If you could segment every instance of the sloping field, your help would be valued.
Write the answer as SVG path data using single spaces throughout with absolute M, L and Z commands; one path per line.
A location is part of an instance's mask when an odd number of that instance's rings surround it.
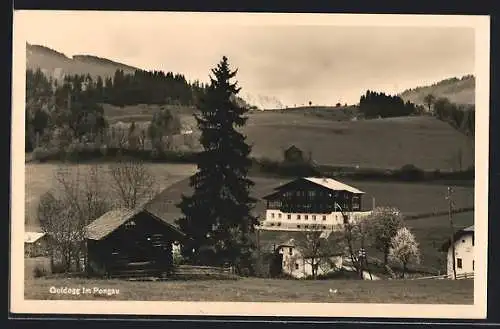
M 283 151 L 291 145 L 297 145 L 307 156 L 310 152 L 315 163 L 343 166 L 356 166 L 372 168 L 397 169 L 409 163 L 426 170 L 455 170 L 464 169 L 473 164 L 474 158 L 473 142 L 447 124 L 432 117 L 409 117 L 353 121 L 327 114 L 322 117 L 305 111 L 291 110 L 283 111 L 256 111 L 250 114 L 246 125 L 243 129 L 253 147 L 252 156 L 279 160 L 283 160 Z M 162 107 L 145 105 L 129 106 L 122 108 L 104 105 L 105 113 L 110 122 L 145 122 L 150 120 L 154 112 Z M 195 128 L 196 124 L 192 115 L 193 109 L 189 108 L 167 107 L 180 116 L 182 124 L 187 127 Z M 342 117 L 342 109 L 330 108 L 332 112 L 338 111 Z
M 466 137 L 456 131 L 447 124 L 430 117 L 413 117 L 358 121 L 333 121 L 292 113 L 266 113 L 251 116 L 244 131 L 248 136 L 248 141 L 254 145 L 253 155 L 257 157 L 265 157 L 278 160 L 283 158 L 283 150 L 293 144 L 303 150 L 306 155 L 311 151 L 313 159 L 318 163 L 323 164 L 355 166 L 374 168 L 399 168 L 407 164 L 412 164 L 420 168 L 430 170 L 438 169 L 443 170 L 457 169 L 461 166 L 457 156 L 461 152 L 461 161 L 463 170 L 472 164 L 474 155 L 471 143 L 467 141 Z
M 38 230 L 38 223 L 36 219 L 36 211 L 40 196 L 57 185 L 54 179 L 54 172 L 60 168 L 69 168 L 76 169 L 77 165 L 67 164 L 46 164 L 30 163 L 25 165 L 25 222 L 28 229 Z M 157 190 L 161 190 L 170 185 L 191 175 L 196 169 L 195 165 L 177 164 L 145 164 L 151 173 L 156 179 Z M 103 170 L 102 178 L 104 183 L 101 185 L 105 188 L 110 186 L 104 182 L 110 178 L 106 172 L 106 164 L 101 165 Z M 82 173 L 88 170 L 90 166 L 89 164 L 78 165 Z

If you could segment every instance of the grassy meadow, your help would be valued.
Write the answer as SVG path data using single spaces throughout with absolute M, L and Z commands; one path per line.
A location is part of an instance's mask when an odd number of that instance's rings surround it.
M 344 166 L 356 166 L 372 168 L 397 169 L 409 163 L 426 170 L 455 170 L 464 169 L 473 164 L 474 151 L 473 144 L 462 134 L 447 124 L 432 117 L 424 116 L 352 121 L 350 119 L 352 110 L 341 107 L 309 108 L 277 110 L 269 111 L 254 111 L 249 114 L 249 119 L 242 131 L 248 136 L 248 142 L 253 145 L 252 156 L 259 158 L 263 157 L 275 160 L 281 160 L 285 149 L 294 144 L 307 154 L 310 152 L 315 162 L 320 164 Z M 154 112 L 161 108 L 168 108 L 179 115 L 183 125 L 195 128 L 192 108 L 169 106 L 142 105 L 119 107 L 104 104 L 105 115 L 110 122 L 129 122 L 133 121 L 143 124 L 150 120 Z
M 25 299 L 64 299 L 160 301 L 223 301 L 246 302 L 296 302 L 329 303 L 392 303 L 425 304 L 429 303 L 442 304 L 473 304 L 473 280 L 403 280 L 381 281 L 344 280 L 326 281 L 300 281 L 300 285 L 296 280 L 281 280 L 250 278 L 243 278 L 235 280 L 171 281 L 158 282 L 111 280 L 95 280 L 71 278 L 51 279 L 40 278 L 27 280 L 25 286 Z M 93 294 L 77 295 L 59 295 L 49 293 L 49 287 L 58 287 L 79 288 L 83 286 L 90 288 L 96 287 L 110 289 L 119 289 L 119 293 L 111 296 Z M 328 289 L 338 289 L 337 294 L 331 294 Z

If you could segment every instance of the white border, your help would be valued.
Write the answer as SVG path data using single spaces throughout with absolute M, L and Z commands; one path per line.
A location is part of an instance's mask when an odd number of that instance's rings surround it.
M 180 315 L 278 316 L 294 317 L 299 316 L 331 317 L 470 318 L 486 318 L 487 274 L 488 172 L 489 128 L 489 64 L 490 16 L 393 15 L 357 14 L 291 14 L 229 13 L 171 13 L 121 12 L 122 16 L 151 15 L 168 15 L 169 20 L 183 24 L 197 24 L 292 25 L 382 26 L 469 27 L 475 29 L 476 120 L 475 175 L 475 227 L 476 241 L 475 250 L 476 270 L 474 284 L 474 305 L 373 304 L 319 303 L 266 303 L 206 302 L 90 301 L 46 300 L 40 301 L 24 300 L 24 264 L 23 243 L 24 221 L 24 114 L 26 53 L 24 31 L 30 27 L 30 22 L 24 19 L 24 11 L 15 11 L 13 22 L 13 76 L 11 168 L 11 208 L 12 212 L 11 247 L 11 313 L 91 314 Z M 80 11 L 77 15 L 117 15 L 117 12 Z M 77 13 L 62 10 L 61 15 Z M 127 17 L 122 17 L 125 23 Z

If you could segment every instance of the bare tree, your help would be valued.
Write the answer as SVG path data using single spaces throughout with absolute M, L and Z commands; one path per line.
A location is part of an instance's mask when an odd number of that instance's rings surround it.
M 155 186 L 155 178 L 141 161 L 133 160 L 123 160 L 109 166 L 109 172 L 112 179 L 111 188 L 116 194 L 119 205 L 123 207 L 133 209 L 143 202 L 152 199 L 156 193 Z
M 428 107 L 429 112 L 431 112 L 431 107 L 434 103 L 436 101 L 436 97 L 432 94 L 429 94 L 424 97 L 424 101 Z
M 299 235 L 295 241 L 295 245 L 300 252 L 305 263 L 311 265 L 312 271 L 312 277 L 316 279 L 319 267 L 328 267 L 331 263 L 330 259 L 335 252 L 339 246 L 334 239 L 329 239 L 325 234 L 320 225 L 314 224 L 308 226 L 305 230 L 300 231 Z
M 340 210 L 343 217 L 343 222 L 339 228 L 343 233 L 343 237 L 345 248 L 349 257 L 351 264 L 357 273 L 360 279 L 363 279 L 363 271 L 365 255 L 365 245 L 367 241 L 369 232 L 369 226 L 370 222 L 365 218 L 361 217 L 357 218 L 350 218 L 339 204 L 335 204 L 336 209 Z M 364 257 L 359 257 L 360 253 Z
M 106 212 L 109 208 L 105 193 L 100 189 L 99 176 L 99 169 L 98 165 L 93 165 L 82 175 L 79 167 L 73 168 L 59 168 L 55 173 L 56 186 L 53 191 L 45 193 L 40 200 L 38 208 L 38 217 L 43 231 L 52 237 L 53 244 L 51 250 L 51 264 L 54 265 L 54 257 L 58 256 L 62 258 L 66 271 L 70 271 L 72 262 L 76 265 L 76 271 L 80 270 L 80 260 L 83 255 L 86 262 L 85 241 L 85 226 L 92 221 Z

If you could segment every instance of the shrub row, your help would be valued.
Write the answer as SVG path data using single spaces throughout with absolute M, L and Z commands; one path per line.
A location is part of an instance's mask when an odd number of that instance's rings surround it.
M 135 159 L 150 162 L 188 163 L 195 163 L 196 152 L 178 151 L 164 151 L 160 152 L 153 150 L 135 150 L 120 148 L 112 148 L 102 147 L 98 148 L 90 146 L 73 146 L 63 150 L 55 148 L 36 148 L 32 155 L 32 159 L 41 162 L 54 161 L 77 162 L 82 162 L 95 160 L 112 161 L 120 157 Z

